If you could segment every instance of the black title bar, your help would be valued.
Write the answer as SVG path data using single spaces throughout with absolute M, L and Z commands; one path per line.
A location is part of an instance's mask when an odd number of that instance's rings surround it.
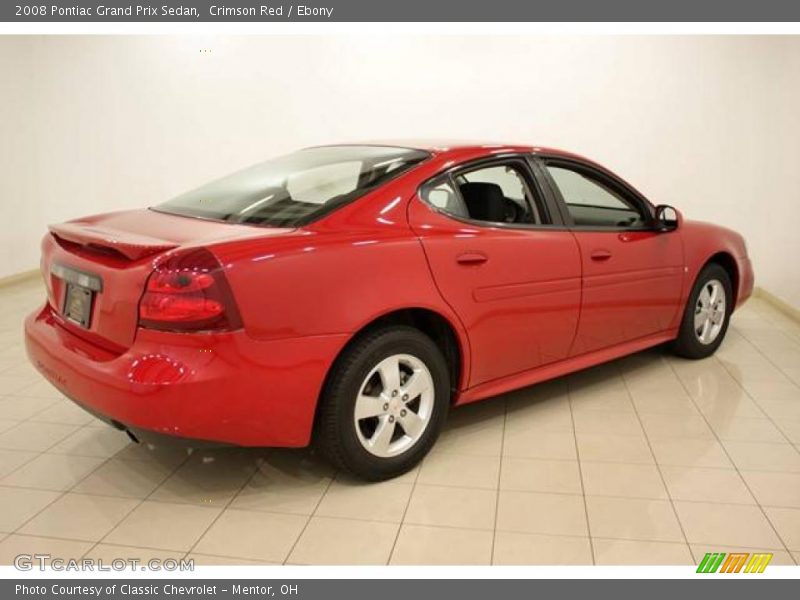
M 423 600 L 457 597 L 464 600 L 486 600 L 490 598 L 527 599 L 539 597 L 611 598 L 624 600 L 645 597 L 651 600 L 704 600 L 713 594 L 731 600 L 749 600 L 755 597 L 792 597 L 796 595 L 796 579 L 766 579 L 757 575 L 747 579 L 705 575 L 704 579 L 640 580 L 423 580 L 419 579 L 369 580 L 309 580 L 151 579 L 33 579 L 0 581 L 1 597 L 19 600 L 318 600 L 349 600 L 363 598 L 379 598 L 383 600 L 406 600 L 411 597 Z
M 3 0 L 0 4 L 0 22 L 267 22 L 666 22 L 800 22 L 800 2 L 789 0 L 672 0 L 665 2 L 654 0 L 567 0 L 556 2 L 549 0 L 406 0 L 397 1 L 377 0 L 309 0 L 298 3 L 239 0 L 159 0 L 135 3 L 124 0 L 49 0 L 45 1 Z

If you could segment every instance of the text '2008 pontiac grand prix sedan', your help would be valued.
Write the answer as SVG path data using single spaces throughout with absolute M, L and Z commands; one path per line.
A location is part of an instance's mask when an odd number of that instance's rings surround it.
M 684 220 L 676 208 L 652 204 L 623 180 L 591 161 L 566 152 L 516 145 L 372 144 L 315 147 L 256 165 L 151 208 L 98 215 L 51 226 L 42 243 L 42 267 L 47 286 L 47 303 L 26 320 L 26 344 L 31 361 L 67 397 L 122 429 L 247 446 L 303 447 L 314 440 L 334 464 L 367 479 L 391 478 L 413 467 L 433 446 L 450 406 L 473 402 L 667 342 L 682 356 L 699 359 L 711 355 L 723 340 L 732 311 L 750 296 L 754 280 L 743 237 L 722 227 Z

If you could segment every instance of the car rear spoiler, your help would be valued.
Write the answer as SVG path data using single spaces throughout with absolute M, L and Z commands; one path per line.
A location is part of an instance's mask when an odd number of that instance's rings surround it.
M 133 261 L 155 254 L 175 248 L 178 244 L 151 237 L 104 227 L 72 222 L 47 226 L 51 233 L 58 238 L 92 249 L 99 249 L 116 252 Z

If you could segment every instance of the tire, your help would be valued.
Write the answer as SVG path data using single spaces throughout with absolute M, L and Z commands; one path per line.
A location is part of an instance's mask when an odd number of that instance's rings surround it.
M 678 335 L 672 346 L 673 350 L 677 355 L 691 359 L 701 359 L 713 355 L 725 337 L 733 307 L 733 296 L 731 280 L 726 270 L 718 264 L 710 263 L 703 268 L 696 280 L 687 302 Z M 720 294 L 725 294 L 721 299 L 724 304 L 719 304 Z M 712 295 L 715 291 L 718 295 L 715 301 Z M 712 308 L 707 308 L 707 304 L 712 304 Z M 707 331 L 703 327 L 710 327 Z
M 337 467 L 365 480 L 376 481 L 392 478 L 410 470 L 426 455 L 437 439 L 445 420 L 450 405 L 450 379 L 447 363 L 441 351 L 430 338 L 415 328 L 404 326 L 393 326 L 369 332 L 354 341 L 335 362 L 322 394 L 315 437 L 315 442 L 325 457 Z

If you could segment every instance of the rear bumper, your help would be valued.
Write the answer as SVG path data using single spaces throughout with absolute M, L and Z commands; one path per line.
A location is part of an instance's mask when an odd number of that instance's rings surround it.
M 186 438 L 246 446 L 274 446 L 299 447 L 309 444 L 317 400 L 327 371 L 347 339 L 346 334 L 318 336 L 266 341 L 253 340 L 243 331 L 214 334 L 184 334 L 139 330 L 133 345 L 122 354 L 113 354 L 88 342 L 61 327 L 48 304 L 25 320 L 26 347 L 30 360 L 45 377 L 68 397 L 88 410 L 129 428 Z

